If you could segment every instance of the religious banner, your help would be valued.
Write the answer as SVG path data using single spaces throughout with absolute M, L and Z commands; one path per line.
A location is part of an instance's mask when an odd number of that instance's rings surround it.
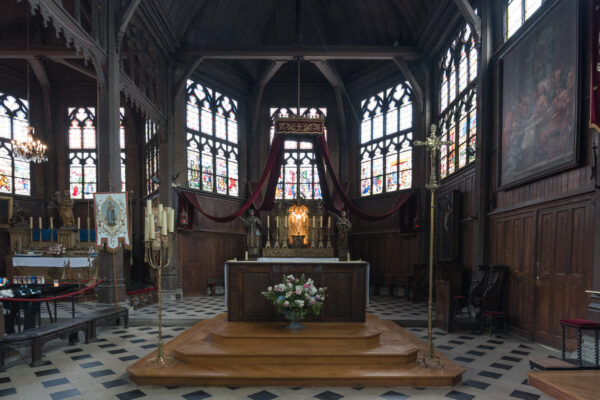
M 116 252 L 119 248 L 121 243 L 127 248 L 131 248 L 128 214 L 128 208 L 127 193 L 116 192 L 114 193 L 94 193 L 95 223 L 96 233 L 96 247 L 100 247 L 106 243 L 106 250 L 110 252 Z
M 591 47 L 591 83 L 590 87 L 591 91 L 590 96 L 590 126 L 600 131 L 600 0 L 592 0 L 592 26 L 591 30 L 592 34 Z
M 281 118 L 277 117 L 274 120 L 274 128 L 276 134 L 299 134 L 322 135 L 324 132 L 324 119 L 320 118 L 292 117 Z

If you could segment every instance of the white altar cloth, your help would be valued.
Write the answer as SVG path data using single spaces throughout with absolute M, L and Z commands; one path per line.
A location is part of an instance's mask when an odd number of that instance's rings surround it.
M 274 257 L 259 257 L 256 262 L 265 262 L 269 263 L 271 262 L 300 263 L 315 263 L 328 262 L 326 263 L 335 262 L 339 262 L 339 258 L 335 257 L 330 258 L 326 257 L 320 258 L 307 258 L 309 257 L 301 258 L 296 258 Z
M 80 268 L 89 267 L 89 261 L 93 262 L 94 258 L 89 259 L 86 257 L 38 257 L 22 256 L 20 257 L 13 257 L 12 261 L 13 263 L 13 267 L 57 267 L 62 268 L 70 261 L 70 268 Z

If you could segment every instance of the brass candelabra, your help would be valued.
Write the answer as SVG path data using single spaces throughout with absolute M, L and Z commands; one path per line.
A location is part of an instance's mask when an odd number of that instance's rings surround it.
M 145 261 L 156 271 L 156 275 L 158 291 L 158 333 L 157 356 L 148 361 L 157 361 L 162 367 L 166 363 L 163 352 L 162 331 L 162 270 L 169 267 L 172 257 L 172 238 L 174 230 L 174 211 L 170 208 L 163 208 L 160 204 L 158 209 L 154 210 L 150 207 L 146 207 L 145 232 Z M 156 230 L 158 224 L 158 235 Z

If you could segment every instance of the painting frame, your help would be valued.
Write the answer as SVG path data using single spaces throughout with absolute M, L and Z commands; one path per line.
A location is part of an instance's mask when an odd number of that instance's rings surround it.
M 498 55 L 499 82 L 498 87 L 497 150 L 497 174 L 498 190 L 510 189 L 575 167 L 579 164 L 581 115 L 581 63 L 579 59 L 581 52 L 581 17 L 579 0 L 558 0 L 551 4 L 534 22 Z
M 460 191 L 456 190 L 452 190 L 436 197 L 436 209 L 435 224 L 436 228 L 435 237 L 435 253 L 437 261 L 447 263 L 457 261 L 459 251 L 460 199 Z
M 6 195 L 0 195 L 0 228 L 9 228 L 10 224 L 13 214 L 13 205 L 14 200 L 12 196 Z

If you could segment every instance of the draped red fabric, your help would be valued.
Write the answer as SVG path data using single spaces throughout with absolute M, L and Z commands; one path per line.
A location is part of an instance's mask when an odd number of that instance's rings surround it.
M 323 135 L 316 137 L 316 156 L 317 166 L 320 176 L 325 178 L 325 169 L 323 165 L 324 160 L 338 196 L 340 196 L 343 203 L 350 211 L 360 218 L 366 220 L 373 221 L 386 218 L 392 215 L 396 212 L 417 192 L 413 190 L 401 192 L 394 206 L 386 213 L 378 215 L 368 214 L 359 209 L 351 200 L 348 196 L 343 186 L 335 174 L 333 168 L 327 144 Z M 320 181 L 324 200 L 329 207 L 337 211 L 342 209 L 335 206 L 331 198 L 329 189 L 327 179 L 321 177 Z
M 364 212 L 357 207 L 348 196 L 344 187 L 335 174 L 326 141 L 322 135 L 310 135 L 315 151 L 316 166 L 320 177 L 321 192 L 326 207 L 332 211 L 341 211 L 346 207 L 359 218 L 371 221 L 387 218 L 399 210 L 417 192 L 413 190 L 401 192 L 394 206 L 388 212 L 378 215 L 374 215 Z M 240 209 L 231 215 L 220 217 L 212 216 L 203 211 L 198 200 L 197 194 L 189 191 L 182 191 L 183 196 L 203 215 L 216 222 L 229 222 L 236 219 L 248 210 L 252 204 L 258 210 L 271 210 L 274 204 L 276 187 L 280 174 L 284 152 L 282 147 L 283 135 L 276 134 L 273 140 L 265 168 L 258 183 L 252 186 L 250 197 Z M 268 180 L 265 195 L 260 206 L 258 199 L 268 176 Z M 333 197 L 327 179 L 327 174 L 330 175 L 335 189 Z
M 196 194 L 188 191 L 182 191 L 183 196 L 203 215 L 213 221 L 223 223 L 233 221 L 245 213 L 252 205 L 261 192 L 261 189 L 269 176 L 269 185 L 263 204 L 260 209 L 269 209 L 264 206 L 272 207 L 275 188 L 280 172 L 282 159 L 282 155 L 279 150 L 283 141 L 281 135 L 276 135 L 273 140 L 269 153 L 266 166 L 254 191 L 243 206 L 237 211 L 230 215 L 222 217 L 218 217 L 210 215 L 203 211 L 200 205 Z
M 591 35 L 591 65 L 590 94 L 590 126 L 600 131 L 600 0 L 593 0 L 590 5 L 591 7 L 592 22 Z

